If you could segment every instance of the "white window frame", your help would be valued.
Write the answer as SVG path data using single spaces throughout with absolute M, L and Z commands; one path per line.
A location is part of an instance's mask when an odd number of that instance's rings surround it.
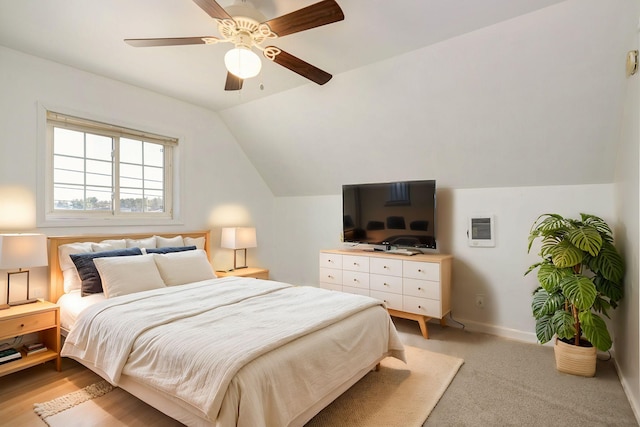
M 70 114 L 41 106 L 39 110 L 39 142 L 39 163 L 37 225 L 41 227 L 72 226 L 145 225 L 171 225 L 182 224 L 180 217 L 179 182 L 179 138 L 163 136 L 157 133 L 136 130 L 131 127 L 109 124 L 102 120 L 82 118 L 80 114 Z M 114 197 L 111 211 L 54 210 L 53 191 L 53 130 L 54 126 L 118 138 L 125 137 L 163 145 L 171 153 L 165 153 L 164 171 L 164 212 L 119 212 L 119 185 L 118 172 L 119 164 L 117 158 L 114 159 L 113 184 Z

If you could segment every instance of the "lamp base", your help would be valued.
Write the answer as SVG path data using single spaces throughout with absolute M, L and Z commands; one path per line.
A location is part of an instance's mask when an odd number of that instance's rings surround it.
M 38 301 L 35 297 L 31 299 L 24 300 L 11 302 L 7 305 L 12 306 L 16 306 L 28 304 L 37 302 Z

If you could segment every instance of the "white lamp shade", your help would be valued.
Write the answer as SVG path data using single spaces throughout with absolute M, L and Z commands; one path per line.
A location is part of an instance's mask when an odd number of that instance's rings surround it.
M 228 71 L 238 77 L 244 79 L 255 77 L 261 71 L 261 61 L 258 55 L 251 50 L 245 47 L 236 47 L 226 52 L 224 59 L 225 65 Z
M 9 269 L 48 266 L 47 247 L 47 240 L 45 235 L 41 234 L 2 234 L 0 237 L 0 269 L 4 270 Z
M 229 249 L 244 249 L 257 247 L 256 229 L 252 227 L 230 227 L 222 229 L 221 240 L 221 247 Z

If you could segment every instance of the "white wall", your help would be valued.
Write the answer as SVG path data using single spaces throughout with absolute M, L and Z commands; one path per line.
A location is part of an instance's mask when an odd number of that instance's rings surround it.
M 36 227 L 35 203 L 38 178 L 36 157 L 38 145 L 45 142 L 39 139 L 37 116 L 39 102 L 46 106 L 63 108 L 113 123 L 149 131 L 176 135 L 181 138 L 183 215 L 181 223 L 174 226 L 41 228 L 36 231 L 51 235 L 193 230 L 212 229 L 212 248 L 219 247 L 219 227 L 231 225 L 255 225 L 258 230 L 259 248 L 249 251 L 250 262 L 259 265 L 271 264 L 272 228 L 273 196 L 265 184 L 216 113 L 132 86 L 0 47 L 0 128 L 3 134 L 0 143 L 0 232 L 19 231 L 33 231 Z M 216 268 L 228 268 L 232 266 L 232 250 L 221 250 L 214 253 L 213 261 Z M 38 293 L 45 289 L 46 268 L 33 270 L 32 284 Z M 0 296 L 5 294 L 6 273 L 0 271 Z
M 535 342 L 534 323 L 530 310 L 531 294 L 537 285 L 535 275 L 523 276 L 528 267 L 538 260 L 537 251 L 527 254 L 527 239 L 531 225 L 541 213 L 555 213 L 574 218 L 583 212 L 601 216 L 610 223 L 615 220 L 613 183 L 595 185 L 470 189 L 438 188 L 437 230 L 439 251 L 454 255 L 453 272 L 452 305 L 454 319 L 465 323 L 470 330 L 477 330 L 528 341 Z M 318 250 L 340 248 L 341 218 L 341 195 L 316 197 L 276 197 L 275 232 L 281 238 L 277 250 L 277 260 L 273 267 L 274 276 L 279 280 L 300 284 L 318 286 Z M 475 248 L 468 245 L 466 232 L 468 216 L 477 213 L 492 213 L 495 218 L 496 244 L 495 248 Z M 475 307 L 475 296 L 478 292 L 485 295 L 485 309 Z
M 640 421 L 640 290 L 640 252 L 639 248 L 640 232 L 640 173 L 640 75 L 636 74 L 626 80 L 626 100 L 617 161 L 615 194 L 616 208 L 618 219 L 615 229 L 619 246 L 625 258 L 627 270 L 625 278 L 625 296 L 621 303 L 615 323 L 616 335 L 621 338 L 615 342 L 615 358 L 621 381 L 637 417 Z M 640 36 L 636 31 L 628 42 L 628 50 L 637 49 L 640 44 Z M 640 3 L 636 2 L 636 9 L 640 9 Z

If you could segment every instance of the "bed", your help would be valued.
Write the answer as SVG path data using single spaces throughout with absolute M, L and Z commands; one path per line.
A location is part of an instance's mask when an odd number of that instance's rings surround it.
M 370 371 L 384 358 L 390 356 L 404 360 L 404 350 L 389 315 L 381 302 L 371 298 L 266 280 L 233 277 L 211 278 L 197 276 L 204 256 L 209 261 L 209 231 L 160 235 L 165 247 L 179 238 L 196 244 L 192 251 L 92 258 L 103 282 L 104 291 L 82 297 L 76 289 L 66 289 L 68 276 L 59 262 L 59 255 L 71 245 L 104 249 L 112 242 L 127 239 L 144 245 L 153 234 L 50 237 L 50 298 L 61 305 L 62 329 L 66 337 L 62 355 L 75 359 L 104 378 L 179 421 L 189 426 L 301 426 Z M 146 286 L 156 282 L 153 262 L 166 286 Z M 135 284 L 126 282 L 137 273 Z M 121 291 L 131 285 L 135 291 Z

